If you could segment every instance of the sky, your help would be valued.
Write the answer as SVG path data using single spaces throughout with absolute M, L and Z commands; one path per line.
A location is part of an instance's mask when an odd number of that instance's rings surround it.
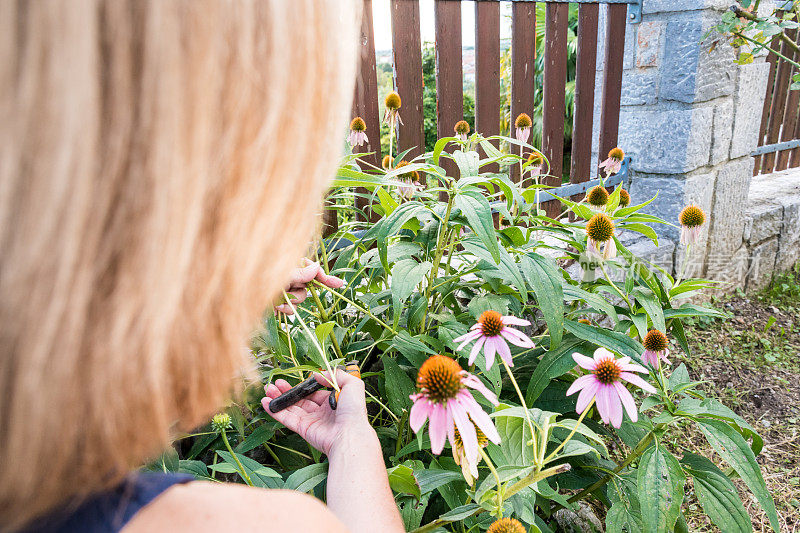
M 392 46 L 390 0 L 373 0 L 372 5 L 373 13 L 375 44 L 377 50 L 390 50 Z M 435 39 L 434 0 L 420 0 L 421 38 L 422 42 L 433 42 Z M 471 1 L 462 2 L 462 44 L 466 47 L 475 45 L 475 2 Z M 501 19 L 501 38 L 510 38 L 510 24 Z M 507 2 L 501 5 L 501 15 L 511 10 Z

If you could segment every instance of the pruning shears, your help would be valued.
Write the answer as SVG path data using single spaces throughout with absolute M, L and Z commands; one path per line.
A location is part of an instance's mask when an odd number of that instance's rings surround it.
M 287 408 L 326 386 L 321 384 L 312 376 L 299 384 L 277 397 L 270 401 L 269 408 L 273 414 Z M 344 371 L 359 378 L 361 377 L 360 369 L 357 361 L 352 361 L 344 363 Z M 328 401 L 331 409 L 336 410 L 338 402 L 339 391 L 331 391 Z

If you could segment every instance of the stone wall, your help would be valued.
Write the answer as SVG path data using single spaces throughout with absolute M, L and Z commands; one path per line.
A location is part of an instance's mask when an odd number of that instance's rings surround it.
M 753 163 L 750 153 L 755 149 L 769 70 L 763 54 L 753 64 L 738 66 L 734 61 L 736 52 L 727 41 L 716 36 L 703 38 L 730 5 L 730 0 L 644 0 L 642 23 L 627 24 L 620 123 L 619 145 L 632 159 L 633 178 L 629 187 L 634 203 L 643 202 L 656 194 L 660 197 L 645 210 L 677 225 L 679 212 L 687 204 L 697 204 L 710 216 L 700 243 L 691 249 L 686 274 L 690 276 L 706 276 L 731 283 L 736 288 L 764 286 L 777 265 L 782 268 L 798 258 L 797 197 L 771 186 L 763 176 L 752 179 Z M 659 256 L 672 249 L 672 271 L 683 268 L 685 247 L 677 245 L 679 229 L 660 226 L 661 240 Z M 601 12 L 600 59 L 603 55 L 605 15 Z M 770 230 L 755 221 L 762 213 L 771 220 Z M 598 60 L 597 85 L 601 85 L 604 65 Z M 779 192 L 782 198 L 765 201 L 762 197 Z M 600 101 L 596 103 L 595 124 L 599 124 Z M 762 2 L 762 9 L 772 10 L 771 2 Z M 785 185 L 789 177 L 774 178 Z M 635 243 L 637 247 L 647 246 L 643 240 Z

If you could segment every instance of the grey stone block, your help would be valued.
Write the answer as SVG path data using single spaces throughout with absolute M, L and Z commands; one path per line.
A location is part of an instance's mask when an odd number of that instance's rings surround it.
M 626 108 L 621 111 L 619 138 L 619 145 L 628 153 L 633 156 L 633 167 L 636 171 L 667 174 L 674 173 L 684 173 L 706 165 L 710 157 L 713 121 L 713 107 L 707 106 L 690 109 L 664 109 Z
M 728 159 L 729 155 L 732 136 L 733 120 L 733 103 L 729 98 L 725 101 L 715 105 L 714 110 L 713 138 L 711 152 L 711 165 L 716 165 Z
M 779 240 L 779 247 L 776 259 L 776 271 L 786 271 L 792 268 L 800 259 L 800 195 L 793 195 L 791 196 L 785 196 L 779 199 L 783 207 L 784 212 L 783 223 Z
M 777 236 L 781 233 L 781 229 L 783 225 L 783 216 L 784 210 L 783 206 L 774 204 L 759 204 L 749 206 L 745 214 L 745 223 L 743 233 L 743 239 L 749 245 L 754 245 Z
M 760 123 L 769 72 L 769 64 L 762 62 L 739 66 L 738 85 L 735 97 L 735 116 L 730 151 L 730 158 L 736 158 L 748 155 L 757 147 Z
M 706 257 L 707 267 L 706 275 L 708 278 L 726 283 L 724 290 L 732 290 L 744 288 L 749 266 L 749 254 L 747 248 L 743 245 L 732 254 L 719 254 L 710 249 Z
M 671 20 L 667 23 L 666 32 L 664 58 L 660 88 L 660 98 L 689 103 L 706 101 L 733 93 L 735 70 L 733 50 L 729 47 L 721 46 L 711 47 L 709 43 L 702 43 L 703 37 L 715 18 L 705 15 Z
M 717 176 L 712 210 L 710 216 L 709 249 L 722 256 L 731 255 L 742 245 L 744 225 L 744 211 L 747 204 L 747 195 L 752 172 L 753 163 L 751 157 L 730 162 L 722 166 Z
M 652 69 L 643 72 L 634 70 L 626 73 L 623 77 L 621 100 L 621 105 L 625 106 L 642 105 L 649 105 L 656 102 L 658 95 L 657 89 L 658 73 Z
M 699 10 L 704 8 L 725 9 L 730 5 L 730 0 L 645 0 L 643 4 L 643 14 L 663 13 L 668 12 Z
M 769 285 L 775 270 L 775 266 L 778 249 L 778 240 L 777 237 L 754 246 L 750 250 L 750 264 L 746 280 L 746 290 L 751 291 L 759 290 Z
M 686 205 L 695 205 L 699 207 L 707 214 L 711 212 L 716 174 L 712 172 L 690 176 L 685 180 L 683 201 L 681 205 L 675 207 L 675 214 L 667 220 L 679 225 L 679 213 Z M 697 243 L 691 247 L 685 269 L 685 277 L 698 277 L 704 274 L 706 266 L 705 262 L 708 246 L 709 226 L 707 222 L 699 235 Z M 685 246 L 678 245 L 676 251 L 676 270 L 680 271 L 683 267 L 685 255 L 687 250 Z
M 640 23 L 636 33 L 636 66 L 640 68 L 649 67 L 657 67 L 661 53 L 661 36 L 663 24 L 661 21 L 644 21 Z

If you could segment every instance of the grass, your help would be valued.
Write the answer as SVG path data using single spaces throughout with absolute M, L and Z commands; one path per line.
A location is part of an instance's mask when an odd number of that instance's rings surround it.
M 715 299 L 714 305 L 730 313 L 730 318 L 721 320 L 700 320 L 686 328 L 692 354 L 675 354 L 675 364 L 685 362 L 692 378 L 706 381 L 705 393 L 718 398 L 753 425 L 764 438 L 765 446 L 758 460 L 779 512 L 782 532 L 800 531 L 800 404 L 800 264 L 790 272 L 776 278 L 766 290 L 754 295 L 737 294 Z M 684 506 L 690 531 L 718 531 L 702 513 L 691 487 L 687 485 L 687 495 Z M 698 430 L 687 427 L 683 435 L 673 435 L 673 446 L 712 457 L 714 453 Z M 757 531 L 769 531 L 768 522 L 755 500 L 740 480 L 735 480 Z

